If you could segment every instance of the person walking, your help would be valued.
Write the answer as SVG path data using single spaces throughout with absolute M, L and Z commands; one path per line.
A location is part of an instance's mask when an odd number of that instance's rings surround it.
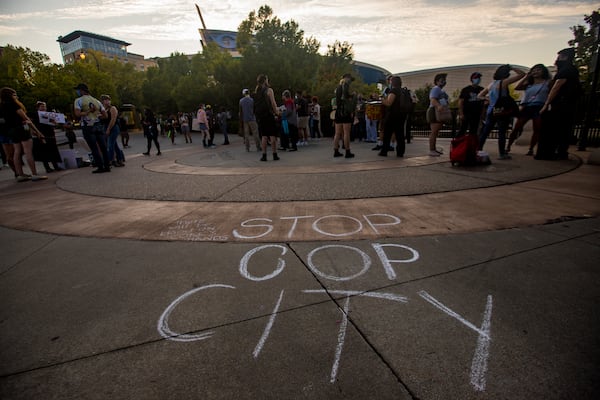
M 74 113 L 76 117 L 80 118 L 82 131 L 84 138 L 90 149 L 96 169 L 92 173 L 103 173 L 110 172 L 110 160 L 108 156 L 107 143 L 105 136 L 105 130 L 100 118 L 107 118 L 106 110 L 100 101 L 92 96 L 86 84 L 81 83 L 74 88 L 78 96 L 74 103 Z
M 350 151 L 350 140 L 351 128 L 354 118 L 354 114 L 356 110 L 356 98 L 350 91 L 350 84 L 354 79 L 350 73 L 345 73 L 340 81 L 335 93 L 336 95 L 335 125 L 334 144 L 334 157 L 340 157 L 344 155 L 339 152 L 340 139 L 343 141 L 345 152 L 345 158 L 352 158 L 356 156 Z
M 151 146 L 153 141 L 157 149 L 157 155 L 161 155 L 160 146 L 158 139 L 158 134 L 157 121 L 153 112 L 148 107 L 144 111 L 144 117 L 142 123 L 145 136 L 147 140 L 147 151 L 142 154 L 145 155 L 150 155 Z

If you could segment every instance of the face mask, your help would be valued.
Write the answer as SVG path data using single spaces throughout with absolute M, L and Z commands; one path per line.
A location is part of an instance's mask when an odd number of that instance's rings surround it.
M 475 85 L 479 85 L 481 81 L 481 79 L 480 78 L 476 78 L 472 80 L 472 84 Z
M 441 88 L 442 88 L 446 86 L 446 82 L 444 80 L 443 82 L 441 82 L 437 85 Z
M 79 97 L 81 97 L 81 92 L 78 88 L 76 91 L 76 95 Z

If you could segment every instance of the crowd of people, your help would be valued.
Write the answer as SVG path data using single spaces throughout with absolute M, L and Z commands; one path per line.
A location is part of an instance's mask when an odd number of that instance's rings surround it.
M 482 150 L 492 129 L 498 128 L 498 159 L 510 159 L 511 147 L 528 121 L 532 121 L 533 133 L 527 154 L 539 159 L 566 159 L 575 113 L 576 100 L 581 93 L 578 69 L 573 65 L 574 49 L 568 48 L 558 52 L 556 75 L 552 77 L 547 67 L 537 63 L 527 72 L 507 64 L 498 67 L 487 87 L 481 85 L 483 75 L 479 72 L 472 72 L 469 84 L 461 90 L 458 101 L 459 135 L 471 134 L 477 137 L 478 149 Z M 393 150 L 399 158 L 404 156 L 406 143 L 410 143 L 410 119 L 417 100 L 413 93 L 402 87 L 401 76 L 391 75 L 381 93 L 371 94 L 368 101 L 350 87 L 355 78 L 348 72 L 341 77 L 331 101 L 333 110 L 331 118 L 334 126 L 333 157 L 355 158 L 350 146 L 354 139 L 377 143 L 373 150 L 379 150 L 379 155 L 385 157 Z M 245 149 L 249 152 L 252 146 L 262 154 L 260 161 L 266 161 L 269 147 L 274 161 L 279 159 L 278 150 L 292 152 L 321 137 L 321 108 L 318 98 L 301 91 L 282 91 L 279 104 L 266 75 L 260 74 L 253 91 L 243 88 L 239 106 L 240 135 L 244 138 Z M 39 113 L 48 110 L 45 101 L 38 101 L 35 112 L 28 115 L 15 90 L 5 87 L 0 90 L 0 138 L 3 162 L 13 169 L 17 182 L 45 180 L 47 176 L 38 174 L 35 161 L 41 161 L 47 173 L 61 170 L 61 160 L 52 121 L 40 121 Z M 111 168 L 125 166 L 125 155 L 119 143 L 119 135 L 123 149 L 130 143 L 126 124 L 108 94 L 101 95 L 99 100 L 92 96 L 87 85 L 82 83 L 75 87 L 74 115 L 79 121 L 83 137 L 90 151 L 95 174 L 110 172 Z M 191 131 L 194 114 L 180 112 L 163 117 L 146 107 L 141 122 L 148 145 L 143 155 L 149 156 L 154 143 L 157 155 L 161 155 L 159 135 L 166 136 L 174 145 L 176 136 L 184 137 L 186 143 L 192 143 Z M 444 88 L 447 82 L 447 74 L 441 73 L 434 76 L 426 117 L 431 129 L 429 137 L 429 157 L 439 157 L 444 150 L 437 147 L 437 138 L 442 127 L 449 122 L 449 97 Z M 223 133 L 223 145 L 229 145 L 228 128 L 231 112 L 222 107 L 216 113 L 209 105 L 201 103 L 195 115 L 195 120 L 205 148 L 215 148 L 215 131 Z M 509 88 L 524 92 L 517 111 L 507 112 L 502 100 L 510 96 Z M 76 141 L 73 125 L 68 121 L 64 127 L 70 148 Z M 31 173 L 23 171 L 23 155 Z M 515 122 L 508 138 L 508 128 Z

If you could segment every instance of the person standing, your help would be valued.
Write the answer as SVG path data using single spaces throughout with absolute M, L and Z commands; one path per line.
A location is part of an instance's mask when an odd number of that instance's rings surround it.
M 273 160 L 279 160 L 277 152 L 277 139 L 279 135 L 275 117 L 278 113 L 277 105 L 275 101 L 273 89 L 269 85 L 268 75 L 260 74 L 257 78 L 257 85 L 255 89 L 255 98 L 254 111 L 257 121 L 262 142 L 262 156 L 260 161 L 267 161 L 267 144 L 270 140 L 273 154 Z
M 31 118 L 38 129 L 44 136 L 44 142 L 39 142 L 35 139 L 33 146 L 34 159 L 39 156 L 39 162 L 41 160 L 47 173 L 63 170 L 58 165 L 62 160 L 57 144 L 56 137 L 53 125 L 40 122 L 39 112 L 47 112 L 47 104 L 41 100 L 36 103 L 36 112 L 32 114 Z M 49 120 L 50 124 L 54 124 L 55 120 Z M 50 166 L 50 162 L 54 168 L 53 170 Z
M 74 103 L 74 113 L 76 117 L 80 118 L 82 132 L 87 144 L 91 151 L 96 168 L 92 173 L 101 173 L 110 172 L 110 161 L 107 148 L 104 126 L 99 118 L 107 118 L 106 110 L 100 101 L 92 96 L 86 84 L 81 83 L 74 88 L 78 96 Z
M 12 149 L 8 149 L 7 154 L 13 149 L 13 162 L 16 178 L 18 182 L 23 182 L 28 180 L 37 181 L 47 179 L 48 176 L 38 175 L 33 155 L 32 131 L 43 143 L 45 139 L 43 135 L 29 118 L 26 113 L 25 106 L 18 99 L 17 93 L 13 88 L 5 87 L 0 90 L 0 115 L 4 120 L 5 133 L 6 137 L 2 142 L 10 141 L 12 144 Z M 32 175 L 25 175 L 23 171 L 22 154 L 25 154 L 26 160 Z
M 427 120 L 430 124 L 431 132 L 429 136 L 429 156 L 438 157 L 443 154 L 443 150 L 438 150 L 436 146 L 439 133 L 443 125 L 443 122 L 437 120 L 436 115 L 436 111 L 441 111 L 445 108 L 449 107 L 449 97 L 443 88 L 445 87 L 447 74 L 441 73 L 434 77 L 434 86 L 429 93 L 430 103 L 427 113 Z
M 197 121 L 199 125 L 200 132 L 202 133 L 203 137 L 202 143 L 205 148 L 210 147 L 216 147 L 212 144 L 212 140 L 210 137 L 210 133 L 209 131 L 210 127 L 208 118 L 207 113 L 205 110 L 205 105 L 201 103 L 197 112 Z
M 311 138 L 316 139 L 321 139 L 322 135 L 320 126 L 321 112 L 321 107 L 318 101 L 318 96 L 313 96 L 311 100 L 312 101 L 311 114 Z
M 147 140 L 147 151 L 142 154 L 146 155 L 150 155 L 150 151 L 153 141 L 157 149 L 157 155 L 161 155 L 160 146 L 158 140 L 158 134 L 157 121 L 155 116 L 150 108 L 146 108 L 144 112 L 144 117 L 142 123 L 145 136 Z
M 574 48 L 566 48 L 558 52 L 555 64 L 558 70 L 551 83 L 552 87 L 544 104 L 540 111 L 543 121 L 539 144 L 535 159 L 568 159 L 568 148 L 573 132 L 577 102 L 582 90 L 579 80 L 579 72 L 573 64 L 575 53 Z
M 345 152 L 345 158 L 352 158 L 356 156 L 350 151 L 350 140 L 351 128 L 354 118 L 354 114 L 356 110 L 356 101 L 355 97 L 350 91 L 350 84 L 354 79 L 350 73 L 345 73 L 340 81 L 335 93 L 336 95 L 335 125 L 334 144 L 334 157 L 340 157 L 344 155 L 339 151 L 340 140 L 343 140 Z
M 297 129 L 298 145 L 303 146 L 308 145 L 309 131 L 308 133 L 309 123 L 309 118 L 310 114 L 308 101 L 302 91 L 298 89 L 294 100 L 296 109 L 297 117 Z M 292 149 L 296 146 L 293 144 Z
M 179 112 L 178 116 L 179 120 L 179 124 L 181 132 L 185 139 L 186 143 L 192 143 L 192 138 L 190 132 L 190 127 L 187 113 Z
M 505 160 L 512 158 L 506 151 L 506 135 L 512 116 L 503 116 L 495 117 L 493 113 L 494 108 L 498 100 L 503 96 L 509 96 L 509 85 L 520 80 L 525 76 L 525 71 L 507 64 L 499 66 L 493 76 L 494 81 L 477 96 L 483 99 L 489 92 L 489 104 L 486 113 L 486 117 L 485 124 L 480 135 L 479 140 L 478 149 L 482 150 L 486 140 L 489 134 L 495 125 L 498 125 L 498 144 L 499 160 Z M 515 74 L 511 75 L 512 70 Z
M 480 85 L 482 74 L 478 72 L 473 72 L 470 77 L 471 84 L 463 88 L 460 93 L 458 102 L 459 110 L 459 116 L 461 124 L 458 136 L 466 134 L 467 130 L 471 135 L 478 135 L 483 112 L 484 100 L 478 97 L 479 93 L 485 89 Z
M 123 151 L 119 148 L 117 140 L 120 134 L 120 127 L 118 121 L 118 111 L 116 107 L 111 104 L 111 97 L 106 94 L 101 95 L 101 100 L 103 105 L 107 111 L 108 117 L 104 120 L 105 128 L 105 133 L 108 143 L 108 158 L 110 163 L 116 167 L 124 167 L 124 163 L 125 159 Z
M 521 134 L 524 126 L 529 119 L 532 121 L 533 133 L 530 140 L 530 146 L 527 155 L 533 155 L 533 150 L 538 141 L 541 130 L 542 120 L 541 116 L 539 112 L 545 103 L 549 93 L 550 73 L 546 66 L 542 64 L 536 64 L 530 70 L 524 78 L 516 85 L 515 90 L 524 90 L 525 92 L 521 102 L 519 115 L 510 135 L 507 147 L 507 153 L 509 152 L 513 143 Z
M 390 147 L 391 136 L 395 133 L 396 139 L 396 149 L 397 157 L 403 157 L 405 150 L 405 120 L 408 113 L 401 111 L 401 100 L 402 96 L 401 89 L 402 82 L 400 76 L 393 76 L 391 79 L 391 88 L 386 97 L 382 100 L 382 104 L 387 107 L 385 114 L 383 125 L 384 129 L 383 136 L 383 143 L 382 148 L 378 154 L 385 157 Z
M 288 126 L 289 134 L 281 138 L 281 143 L 282 147 L 280 149 L 292 151 L 298 151 L 297 147 L 302 141 L 299 137 L 299 118 L 297 112 L 297 104 L 292 98 L 290 90 L 285 90 L 282 94 L 283 107 L 282 110 L 282 119 L 286 120 Z
M 253 136 L 256 148 L 256 151 L 260 151 L 261 147 L 260 142 L 258 127 L 254 113 L 254 101 L 250 95 L 249 89 L 243 89 L 242 93 L 243 97 L 239 100 L 239 118 L 242 124 L 242 129 L 244 136 L 244 144 L 248 153 L 250 150 L 251 137 Z

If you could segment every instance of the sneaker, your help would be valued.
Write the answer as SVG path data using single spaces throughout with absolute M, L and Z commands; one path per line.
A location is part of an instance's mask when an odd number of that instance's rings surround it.
M 533 151 L 532 149 L 528 149 L 530 150 L 525 154 L 528 156 L 533 156 Z
M 441 154 L 438 152 L 434 150 L 433 150 L 429 152 L 429 156 L 434 157 L 439 157 Z
M 435 151 L 439 154 L 443 154 L 443 149 L 441 148 L 437 148 Z
M 156 155 L 159 156 L 163 154 L 159 151 L 159 153 L 158 151 Z
M 381 145 L 377 145 L 371 149 L 374 151 L 377 151 L 382 149 L 382 146 Z
M 149 152 L 145 152 L 141 154 L 144 154 L 142 155 L 149 156 Z
M 387 157 L 387 152 L 381 151 L 378 153 L 378 155 L 383 157 Z
M 48 177 L 43 175 L 32 175 L 30 179 L 32 180 L 30 181 L 37 181 L 44 180 L 48 179 Z
M 505 153 L 499 156 L 498 160 L 509 160 L 513 158 L 509 155 Z
M 29 176 L 25 175 L 21 175 L 16 177 L 17 182 L 23 182 L 28 181 L 32 178 Z
M 355 156 L 356 155 L 352 153 L 348 150 L 347 149 L 345 156 L 345 158 L 354 158 Z

